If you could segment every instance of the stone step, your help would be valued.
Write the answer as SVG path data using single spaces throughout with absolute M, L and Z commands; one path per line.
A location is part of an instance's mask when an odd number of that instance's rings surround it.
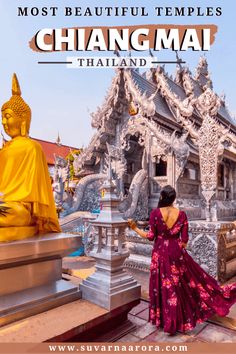
M 54 342 L 97 342 L 97 338 L 106 341 L 113 341 L 135 329 L 134 323 L 127 321 L 127 315 L 131 309 L 139 304 L 139 299 L 133 302 L 122 306 L 112 311 L 109 311 L 83 299 L 72 302 L 32 316 L 0 328 L 0 343 L 31 343 Z
M 25 317 L 30 316 L 55 307 L 60 306 L 68 302 L 76 300 L 81 297 L 81 293 L 78 289 L 78 287 L 67 281 L 63 280 L 59 280 L 55 282 L 47 285 L 31 288 L 20 291 L 2 296 L 1 295 L 0 315 L 0 326 L 2 326 Z

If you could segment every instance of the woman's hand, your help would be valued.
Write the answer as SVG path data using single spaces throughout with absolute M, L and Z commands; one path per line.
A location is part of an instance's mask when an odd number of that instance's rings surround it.
M 187 246 L 187 243 L 182 242 L 181 245 L 183 249 L 184 247 L 184 250 Z
M 137 226 L 134 220 L 132 219 L 128 219 L 127 221 L 128 225 L 131 229 L 135 230 L 135 229 Z
M 136 224 L 134 220 L 132 219 L 128 219 L 127 222 L 129 227 L 133 230 L 140 236 L 143 238 L 147 238 L 148 233 L 143 230 L 139 229 Z

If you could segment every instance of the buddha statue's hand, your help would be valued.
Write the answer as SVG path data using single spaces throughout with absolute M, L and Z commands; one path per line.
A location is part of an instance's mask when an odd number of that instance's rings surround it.
M 5 217 L 8 213 L 9 206 L 8 208 L 5 204 L 5 203 L 0 200 L 0 216 L 1 216 Z

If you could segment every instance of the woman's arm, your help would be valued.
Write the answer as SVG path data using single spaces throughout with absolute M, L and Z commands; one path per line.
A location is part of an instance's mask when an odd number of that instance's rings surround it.
M 129 227 L 133 230 L 139 235 L 143 238 L 147 238 L 148 232 L 145 232 L 145 231 L 138 228 L 134 220 L 130 219 L 128 219 L 128 223 Z
M 188 220 L 186 215 L 184 212 L 185 216 L 183 224 L 181 231 L 181 235 L 182 247 L 185 248 L 187 247 L 188 239 L 189 239 L 188 230 Z

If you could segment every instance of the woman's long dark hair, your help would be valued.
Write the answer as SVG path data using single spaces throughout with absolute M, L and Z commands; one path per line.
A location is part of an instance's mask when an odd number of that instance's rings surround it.
M 160 193 L 160 198 L 158 204 L 158 208 L 166 207 L 172 205 L 176 198 L 176 193 L 175 189 L 171 186 L 169 185 L 165 185 L 167 186 L 163 187 Z

